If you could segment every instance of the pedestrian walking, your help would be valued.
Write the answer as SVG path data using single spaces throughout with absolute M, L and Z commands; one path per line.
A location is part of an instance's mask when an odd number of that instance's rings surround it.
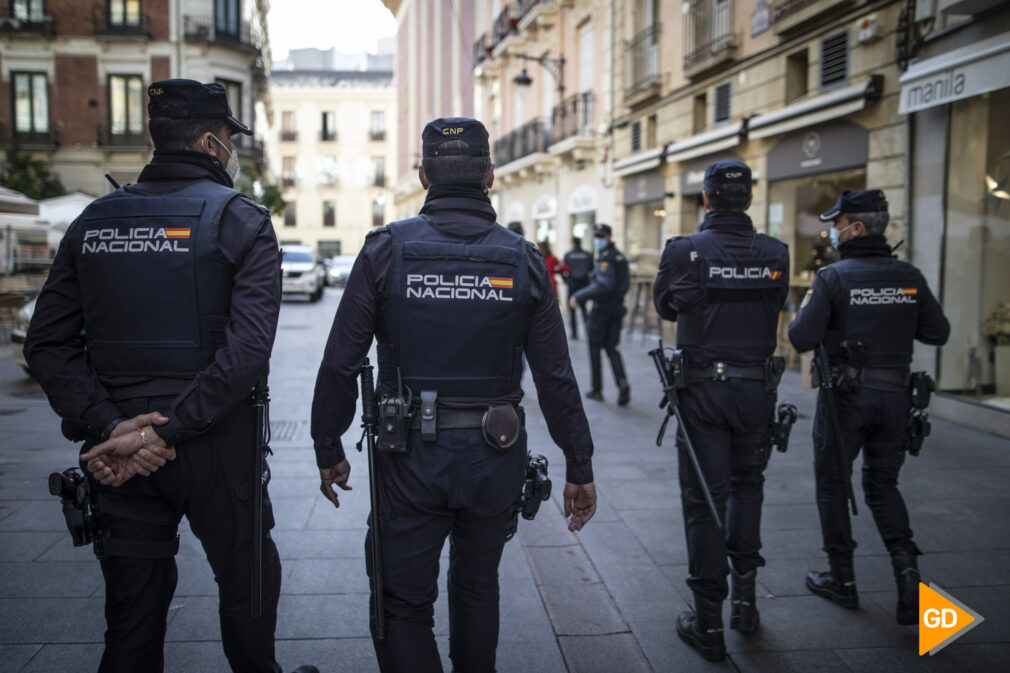
M 177 580 L 178 524 L 184 514 L 203 547 L 220 589 L 219 616 L 224 652 L 233 671 L 278 673 L 273 642 L 282 567 L 269 531 L 274 521 L 262 474 L 257 472 L 258 412 L 248 400 L 255 385 L 265 383 L 281 298 L 278 246 L 268 212 L 232 188 L 239 166 L 232 134 L 253 132 L 233 116 L 223 86 L 189 80 L 165 80 L 149 86 L 150 134 L 156 150 L 137 181 L 92 202 L 68 229 L 38 300 L 24 349 L 31 368 L 63 422 L 64 434 L 72 441 L 84 441 L 80 463 L 87 466 L 91 503 L 97 510 L 94 548 L 105 578 L 105 645 L 100 672 L 162 671 L 167 616 Z M 261 590 L 254 590 L 254 567 L 263 569 Z M 317 672 L 307 665 L 297 671 Z
M 548 241 L 544 240 L 537 244 L 540 251 L 543 257 L 550 281 L 553 293 L 557 298 L 557 292 L 556 275 L 563 271 L 561 262 L 553 255 Z
M 582 249 L 580 237 L 572 237 L 572 249 L 563 256 L 563 278 L 566 282 L 568 291 L 567 296 L 570 297 L 590 283 L 590 276 L 593 270 L 593 258 L 592 254 Z M 575 307 L 569 306 L 571 339 L 578 340 L 578 330 L 577 311 L 582 314 L 583 325 L 588 326 L 588 321 L 586 307 L 586 302 L 581 302 Z
M 626 313 L 624 298 L 629 286 L 629 269 L 627 260 L 612 241 L 612 228 L 605 223 L 595 227 L 594 242 L 598 255 L 591 281 L 588 285 L 569 297 L 569 305 L 572 310 L 579 305 L 591 300 L 593 304 L 587 327 L 591 370 L 591 389 L 586 394 L 587 398 L 602 402 L 602 382 L 601 351 L 605 350 L 610 361 L 616 385 L 619 391 L 617 402 L 622 407 L 630 402 L 630 388 L 621 354 L 618 348 L 623 318 Z
M 771 449 L 770 427 L 775 415 L 776 389 L 785 363 L 774 356 L 778 318 L 788 291 L 789 263 L 788 247 L 778 240 L 756 232 L 746 211 L 752 202 L 751 168 L 739 161 L 725 160 L 712 163 L 705 171 L 703 197 L 706 213 L 698 234 L 669 240 L 664 250 L 654 288 L 654 304 L 661 318 L 677 322 L 677 345 L 682 363 L 678 394 L 684 424 L 678 433 L 679 478 L 689 560 L 689 584 L 696 608 L 679 614 L 676 633 L 708 660 L 719 661 L 725 658 L 722 605 L 729 591 L 727 575 L 732 577 L 730 628 L 745 632 L 757 630 L 760 621 L 755 599 L 756 570 L 762 565 L 760 529 L 764 476 Z M 696 448 L 701 475 L 693 468 L 683 434 L 687 433 Z M 715 520 L 705 497 L 706 484 L 719 517 Z M 725 532 L 718 526 L 725 520 Z
M 805 582 L 810 591 L 851 609 L 859 606 L 853 563 L 854 540 L 847 505 L 851 491 L 850 474 L 855 456 L 863 450 L 862 484 L 866 502 L 890 555 L 898 592 L 896 622 L 908 625 L 918 622 L 918 548 L 913 539 L 907 509 L 897 485 L 899 473 L 921 416 L 913 415 L 915 407 L 926 408 L 930 386 L 924 373 L 913 375 L 910 371 L 914 340 L 933 345 L 946 344 L 951 328 L 919 269 L 894 257 L 884 235 L 889 220 L 888 203 L 882 190 L 844 191 L 832 208 L 819 216 L 822 222 L 832 222 L 829 235 L 842 260 L 820 270 L 789 329 L 789 339 L 799 352 L 823 348 L 829 382 L 821 380 L 813 431 L 817 504 L 829 570 L 809 573 Z
M 374 336 L 377 340 L 379 435 L 374 477 L 378 503 L 370 518 L 366 551 L 373 593 L 376 586 L 371 536 L 380 536 L 385 639 L 378 637 L 374 595 L 371 634 L 382 672 L 438 673 L 443 669 L 432 630 L 441 549 L 447 536 L 450 540 L 448 584 L 450 653 L 455 671 L 494 672 L 499 628 L 498 566 L 505 543 L 516 530 L 521 492 L 529 463 L 520 388 L 521 354 L 526 352 L 547 426 L 567 457 L 564 506 L 570 530 L 579 530 L 594 515 L 596 499 L 592 470 L 592 441 L 569 359 L 562 319 L 538 248 L 498 224 L 488 194 L 494 178 L 487 131 L 479 121 L 466 118 L 436 119 L 425 126 L 419 180 L 428 193 L 419 216 L 392 223 L 369 233 L 351 273 L 334 321 L 317 379 L 312 410 L 312 429 L 323 494 L 339 507 L 336 488 L 348 489 L 349 466 L 340 440 L 355 416 L 356 377 Z

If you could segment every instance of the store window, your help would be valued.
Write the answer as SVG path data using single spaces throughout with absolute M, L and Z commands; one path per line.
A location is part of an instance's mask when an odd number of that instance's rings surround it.
M 946 203 L 941 302 L 951 325 L 951 338 L 941 350 L 938 382 L 940 389 L 965 394 L 979 401 L 1010 410 L 1010 273 L 1006 272 L 1010 264 L 1010 126 L 1005 122 L 1010 114 L 1010 89 L 1005 89 L 959 101 L 950 106 Z
M 815 273 L 824 266 L 838 260 L 838 253 L 831 246 L 826 233 L 828 225 L 819 220 L 819 215 L 831 208 L 843 190 L 866 190 L 866 169 L 857 169 L 848 171 L 775 182 L 769 185 L 768 234 L 781 240 L 789 245 L 792 268 L 791 276 L 807 283 L 812 282 Z

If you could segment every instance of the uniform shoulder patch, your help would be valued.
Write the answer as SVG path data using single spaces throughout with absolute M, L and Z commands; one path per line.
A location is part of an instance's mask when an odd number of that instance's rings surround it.
M 537 245 L 530 241 L 525 241 L 525 244 L 528 249 L 536 253 L 537 256 L 542 257 L 543 255 L 541 251 Z
M 251 206 L 259 211 L 264 214 L 269 215 L 269 209 L 265 206 L 257 202 L 248 196 L 244 194 L 240 194 L 238 197 L 239 200 L 245 204 Z
M 389 233 L 388 225 L 384 225 L 384 226 L 373 229 L 366 233 L 366 240 L 382 233 Z
M 616 261 L 620 262 L 625 260 L 624 256 L 620 254 L 619 254 L 615 256 L 615 261 Z

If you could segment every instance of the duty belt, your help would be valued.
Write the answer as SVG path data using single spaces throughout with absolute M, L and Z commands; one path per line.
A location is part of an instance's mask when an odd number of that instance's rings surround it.
M 688 377 L 691 382 L 712 381 L 719 381 L 724 382 L 731 378 L 745 380 L 766 381 L 766 368 L 764 364 L 737 365 L 729 364 L 720 361 L 716 361 L 705 367 L 688 367 Z
M 448 408 L 438 405 L 437 410 L 437 430 L 460 429 L 482 428 L 482 423 L 487 407 L 471 408 Z M 420 429 L 422 422 L 422 414 L 415 410 L 411 423 L 411 429 Z M 525 416 L 523 407 L 517 406 L 516 411 L 520 419 L 520 423 L 524 425 Z
M 910 387 L 910 374 L 907 370 L 879 368 L 861 368 L 859 375 L 859 380 L 865 388 L 883 390 L 908 390 Z

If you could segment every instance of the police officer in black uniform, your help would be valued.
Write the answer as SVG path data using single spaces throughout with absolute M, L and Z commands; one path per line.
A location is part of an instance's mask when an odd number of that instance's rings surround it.
M 921 553 L 914 542 L 906 506 L 896 484 L 905 455 L 912 400 L 909 369 L 915 339 L 931 345 L 943 345 L 949 337 L 950 326 L 921 273 L 914 266 L 896 259 L 884 236 L 889 217 L 887 200 L 881 190 L 843 192 L 834 207 L 820 216 L 821 221 L 833 223 L 829 234 L 842 260 L 819 271 L 788 334 L 797 351 L 808 351 L 823 343 L 831 364 L 841 441 L 838 446 L 830 439 L 824 390 L 819 393 L 813 432 L 817 501 L 829 571 L 810 573 L 805 581 L 810 591 L 851 609 L 859 606 L 853 564 L 854 541 L 848 512 L 846 483 L 852 462 L 861 448 L 864 452 L 862 480 L 865 499 L 890 555 L 898 589 L 897 623 L 914 625 L 918 619 L 918 582 L 917 556 Z
M 716 507 L 727 528 L 723 533 L 712 518 L 682 437 L 678 432 L 679 475 L 689 557 L 689 586 L 694 594 L 695 610 L 682 613 L 678 619 L 677 634 L 708 660 L 719 661 L 725 657 L 721 609 L 728 592 L 727 575 L 732 572 L 731 628 L 746 632 L 758 629 L 759 617 L 755 602 L 756 569 L 765 564 L 761 555 L 760 524 L 765 469 L 770 453 L 770 425 L 773 420 L 776 390 L 783 363 L 775 358 L 777 320 L 788 291 L 789 262 L 788 247 L 776 239 L 756 232 L 746 210 L 751 204 L 751 170 L 741 161 L 723 160 L 710 165 L 705 174 L 703 196 L 706 213 L 698 234 L 669 240 L 663 253 L 654 289 L 654 304 L 662 318 L 678 322 L 677 343 L 686 359 L 687 388 L 679 391 L 681 412 Z
M 569 305 L 572 310 L 589 300 L 594 301 L 587 325 L 591 370 L 591 389 L 586 394 L 586 398 L 602 401 L 602 383 L 601 350 L 605 350 L 611 363 L 615 382 L 619 389 L 618 404 L 624 407 L 630 400 L 630 388 L 621 354 L 618 348 L 623 318 L 626 312 L 624 298 L 629 286 L 630 279 L 628 263 L 612 241 L 612 228 L 606 224 L 596 225 L 594 233 L 594 245 L 598 252 L 597 262 L 588 286 L 569 296 Z
M 418 178 L 429 193 L 419 215 L 370 232 L 353 268 L 335 317 L 318 376 L 312 410 L 312 431 L 324 495 L 339 506 L 335 486 L 346 489 L 350 469 L 340 440 L 355 416 L 356 376 L 375 335 L 379 368 L 376 396 L 397 395 L 402 380 L 404 400 L 412 398 L 413 417 L 404 422 L 406 440 L 392 451 L 384 451 L 382 437 L 375 457 L 379 508 L 370 519 L 368 536 L 381 535 L 385 640 L 373 639 L 381 671 L 421 673 L 443 671 L 432 630 L 440 551 L 449 536 L 450 657 L 457 672 L 491 673 L 495 667 L 499 612 L 498 566 L 505 542 L 514 530 L 527 461 L 520 382 L 521 355 L 525 350 L 549 431 L 566 456 L 565 510 L 572 530 L 578 530 L 594 515 L 596 499 L 591 465 L 592 441 L 568 355 L 564 327 L 543 259 L 536 247 L 497 223 L 487 192 L 494 181 L 487 132 L 480 122 L 465 117 L 430 121 L 423 130 L 423 157 Z M 369 537 L 366 543 L 369 574 L 372 568 Z M 485 433 L 494 418 L 500 430 Z
M 573 248 L 564 255 L 563 262 L 565 270 L 563 276 L 568 288 L 568 296 L 570 297 L 590 283 L 590 275 L 593 270 L 593 256 L 581 248 L 581 239 L 577 237 L 572 237 Z M 570 317 L 571 339 L 578 339 L 577 311 L 582 313 L 583 322 L 588 326 L 588 318 L 584 302 L 577 304 L 577 308 L 570 307 Z
M 261 616 L 252 616 L 254 490 L 262 481 L 255 472 L 256 414 L 247 401 L 254 386 L 266 376 L 281 298 L 278 246 L 267 211 L 232 188 L 239 167 L 231 134 L 253 132 L 233 117 L 222 85 L 169 79 L 149 86 L 150 133 L 155 145 L 153 160 L 140 174 L 138 184 L 125 186 L 91 203 L 67 231 L 37 304 L 25 344 L 26 357 L 71 440 L 85 440 L 81 460 L 90 472 L 92 498 L 99 510 L 96 550 L 106 582 L 106 632 L 100 672 L 162 671 L 167 616 L 177 579 L 178 523 L 184 514 L 203 545 L 220 590 L 220 626 L 225 653 L 233 671 L 276 673 L 274 634 L 281 575 L 279 556 L 268 532 L 273 523 L 271 506 L 263 485 L 263 576 Z

